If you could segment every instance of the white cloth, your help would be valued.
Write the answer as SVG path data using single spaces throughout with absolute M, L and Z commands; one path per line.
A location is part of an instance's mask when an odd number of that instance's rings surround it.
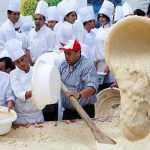
M 47 17 L 47 12 L 48 6 L 47 2 L 43 1 L 45 0 L 40 0 L 38 4 L 37 3 L 37 7 L 35 13 L 35 14 L 39 14 L 45 16 L 46 19 Z
M 44 24 L 37 33 L 34 28 L 29 32 L 28 36 L 27 40 L 28 38 L 28 48 L 26 49 L 30 50 L 31 57 L 33 62 L 35 62 L 39 56 L 40 56 L 45 53 L 49 51 L 53 51 L 55 43 L 55 35 L 53 31 L 46 26 Z
M 25 51 L 27 48 L 27 37 L 24 33 L 20 33 L 16 31 L 16 38 L 22 42 L 22 49 Z
M 0 40 L 4 41 L 5 42 L 9 41 L 8 40 L 16 38 L 16 33 L 14 24 L 8 19 L 1 27 L 0 30 Z
M 82 23 L 92 20 L 95 20 L 95 16 L 93 8 L 93 6 L 86 6 L 88 7 L 84 7 L 80 9 L 79 10 L 79 14 L 81 18 Z
M 59 17 L 57 7 L 55 6 L 51 6 L 47 8 L 49 9 L 47 11 L 48 15 L 48 21 L 50 20 L 53 21 L 51 20 L 58 21 L 59 21 Z
M 114 7 L 113 3 L 107 0 L 104 0 L 104 1 L 99 11 L 99 14 L 103 14 L 107 15 L 111 20 L 112 18 L 112 14 Z
M 125 17 L 129 15 L 133 15 L 133 11 L 130 5 L 126 2 L 125 2 L 122 7 L 124 17 Z
M 116 6 L 115 11 L 114 22 L 119 21 L 119 20 L 124 18 L 122 7 L 123 6 Z
M 6 48 L 10 57 L 11 57 L 12 61 L 14 61 L 18 59 L 24 55 L 25 55 L 25 54 L 22 48 L 22 42 L 20 40 L 14 39 L 10 39 L 12 40 L 7 41 L 6 46 Z
M 95 33 L 91 30 L 89 33 L 87 30 L 83 29 L 82 36 L 81 34 L 79 35 L 83 37 L 82 38 L 81 45 L 82 51 L 81 51 L 83 56 L 85 56 L 92 64 L 93 62 L 94 54 L 95 46 L 94 48 L 95 44 Z
M 71 12 L 76 12 L 77 14 L 78 10 L 78 5 L 79 5 L 77 0 L 64 0 L 60 2 L 59 2 L 57 6 L 59 13 L 60 20 L 64 20 L 65 16 Z
M 0 105 L 8 107 L 7 106 L 7 102 L 10 100 L 14 100 L 15 102 L 15 97 L 12 91 L 10 82 L 9 78 L 9 74 L 8 74 L 4 72 L 0 71 L 0 81 L 1 79 L 0 84 Z
M 107 66 L 105 62 L 104 44 L 104 42 L 109 31 L 111 27 L 111 25 L 110 24 L 106 24 L 104 27 L 100 27 L 98 30 L 95 40 L 95 44 L 94 57 L 94 61 L 101 61 L 98 64 L 97 68 L 97 72 L 104 72 L 104 70 L 106 67 Z M 114 75 L 111 73 L 110 72 L 108 76 L 106 76 L 104 83 L 111 83 L 115 81 Z
M 16 70 L 11 71 L 10 76 L 11 85 L 14 93 L 16 97 L 15 111 L 17 112 L 17 118 L 16 123 L 19 124 L 23 124 L 39 122 L 43 122 L 44 120 L 43 116 L 42 111 L 37 110 L 35 106 L 32 101 L 32 98 L 27 99 L 26 101 L 25 96 L 26 91 L 31 91 L 31 83 L 33 71 L 33 67 L 30 67 L 30 69 L 28 73 L 26 73 L 18 68 L 14 69 Z
M 10 10 L 16 12 L 20 12 L 21 0 L 9 0 L 8 10 Z
M 65 44 L 68 40 L 72 40 L 76 38 L 75 37 L 73 33 L 73 25 L 71 23 L 64 21 L 64 22 L 59 24 L 59 26 L 56 31 L 56 46 L 54 47 L 61 47 L 60 43 L 61 43 Z

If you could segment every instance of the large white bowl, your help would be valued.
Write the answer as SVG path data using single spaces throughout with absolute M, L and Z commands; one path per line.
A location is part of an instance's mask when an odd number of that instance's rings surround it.
M 12 109 L 9 113 L 8 110 L 8 108 L 3 106 L 0 106 L 0 115 L 2 114 L 6 114 L 5 118 L 3 119 L 0 117 L 0 135 L 6 134 L 7 133 L 11 130 L 12 122 L 16 120 L 17 119 L 17 115 L 15 111 L 13 110 Z

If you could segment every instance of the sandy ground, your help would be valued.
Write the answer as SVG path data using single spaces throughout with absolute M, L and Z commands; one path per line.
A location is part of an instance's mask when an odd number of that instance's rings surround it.
M 28 127 L 21 127 L 14 129 L 12 129 L 10 133 L 6 134 L 7 135 L 0 136 L 0 149 L 3 150 L 97 150 L 97 148 L 95 140 L 92 133 L 84 121 L 79 120 L 74 123 L 70 122 L 71 121 L 57 122 L 50 122 L 38 125 L 33 125 L 27 128 Z M 109 119 L 102 118 L 100 119 L 95 120 L 96 125 L 105 133 L 118 142 L 117 147 L 115 146 L 107 148 L 102 145 L 99 146 L 102 147 L 98 150 L 110 150 L 108 149 L 115 150 L 149 150 L 150 146 L 149 142 L 150 140 L 150 136 L 148 136 L 144 139 L 139 141 L 133 142 L 128 141 L 125 137 L 123 137 L 120 127 L 118 127 L 118 120 L 114 120 L 113 122 Z

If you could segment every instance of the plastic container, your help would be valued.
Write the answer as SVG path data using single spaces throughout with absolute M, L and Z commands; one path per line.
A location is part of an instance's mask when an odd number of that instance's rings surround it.
M 8 110 L 8 108 L 3 106 L 0 106 L 0 135 L 3 135 L 7 133 L 11 130 L 12 122 L 16 120 L 17 119 L 17 115 L 15 111 L 13 110 L 12 109 L 9 113 Z

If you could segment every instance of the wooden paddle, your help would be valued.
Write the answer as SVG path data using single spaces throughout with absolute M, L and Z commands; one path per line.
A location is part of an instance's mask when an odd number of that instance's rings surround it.
M 98 129 L 95 124 L 90 118 L 84 110 L 79 104 L 76 99 L 72 96 L 70 97 L 69 98 L 69 99 L 72 104 L 76 110 L 82 118 L 87 124 L 91 130 L 94 136 L 95 140 L 99 143 L 112 144 L 116 144 L 116 142 L 105 134 Z M 67 92 L 69 91 L 62 82 L 61 84 L 61 88 L 63 92 Z

